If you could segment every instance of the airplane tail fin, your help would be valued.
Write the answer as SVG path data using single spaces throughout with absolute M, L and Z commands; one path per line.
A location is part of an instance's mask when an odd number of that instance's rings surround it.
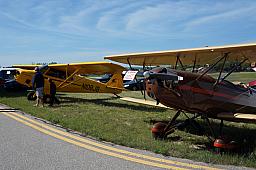
M 123 79 L 121 73 L 115 73 L 111 78 L 106 84 L 108 87 L 118 88 L 119 89 L 123 89 Z

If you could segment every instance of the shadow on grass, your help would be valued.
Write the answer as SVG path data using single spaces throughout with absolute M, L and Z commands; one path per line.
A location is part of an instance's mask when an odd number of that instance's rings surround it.
M 125 108 L 133 110 L 143 111 L 150 112 L 159 112 L 167 110 L 163 108 L 154 108 L 146 106 L 140 105 L 142 106 L 138 106 L 128 102 L 126 104 L 114 102 L 112 101 L 116 101 L 120 99 L 116 97 L 105 98 L 103 99 L 89 99 L 77 98 L 61 96 L 59 98 L 61 99 L 61 103 L 64 103 L 64 105 L 67 105 L 67 103 L 91 103 L 95 104 L 100 105 L 111 107 Z
M 256 129 L 252 129 L 235 126 L 230 125 L 229 123 L 225 122 L 224 126 L 223 127 L 222 136 L 236 142 L 237 143 L 237 147 L 235 149 L 231 150 L 225 149 L 221 149 L 222 154 L 223 153 L 234 154 L 247 157 L 252 155 L 250 154 L 255 154 L 256 144 Z M 215 136 L 214 136 L 211 132 L 209 127 L 207 123 L 203 121 L 197 121 L 200 125 L 200 132 L 199 130 L 194 128 L 194 126 L 189 125 L 185 127 L 179 128 L 178 129 L 187 133 L 192 134 L 198 136 L 206 136 L 206 135 L 214 139 L 216 138 L 214 137 L 219 135 L 219 130 L 220 126 L 218 122 L 217 121 L 211 122 L 211 126 L 215 134 Z M 210 141 L 206 141 L 198 140 L 197 142 L 195 138 L 194 140 L 190 141 L 197 149 L 202 150 L 209 150 L 215 152 L 216 150 L 217 149 L 213 147 L 213 142 L 209 140 Z M 168 135 L 167 139 L 164 140 L 168 141 L 185 141 L 187 137 L 177 136 L 175 133 Z M 167 124 L 169 122 L 166 120 L 161 120 L 163 121 L 155 120 L 150 120 L 150 121 L 146 123 L 153 124 L 157 122 L 162 122 Z M 181 123 L 182 121 L 177 119 L 176 123 Z M 256 154 L 255 157 L 256 159 Z
M 9 90 L 8 91 L 6 90 L 5 90 L 2 86 L 0 89 L 0 97 L 11 97 L 9 98 L 13 97 L 17 97 L 26 96 L 27 94 L 27 90 L 25 89 Z

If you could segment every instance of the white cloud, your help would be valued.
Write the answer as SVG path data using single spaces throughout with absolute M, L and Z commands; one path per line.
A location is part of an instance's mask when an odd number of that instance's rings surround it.
M 190 0 L 179 0 L 175 1 L 165 0 L 128 0 L 124 1 L 116 0 L 93 0 L 79 1 L 61 0 L 55 1 L 47 0 L 41 1 L 37 0 L 21 1 L 17 0 L 7 1 L 0 1 L 0 28 L 1 40 L 0 39 L 1 48 L 0 53 L 11 54 L 7 51 L 14 51 L 17 56 L 22 53 L 32 57 L 34 55 L 38 53 L 48 57 L 57 55 L 64 56 L 63 61 L 71 62 L 72 58 L 76 55 L 82 58 L 85 56 L 102 56 L 108 54 L 121 53 L 129 51 L 137 51 L 151 49 L 178 48 L 186 46 L 192 47 L 210 42 L 223 41 L 224 34 L 233 35 L 225 38 L 229 41 L 244 41 L 255 38 L 254 30 L 256 17 L 256 5 L 255 1 L 245 0 L 210 1 Z M 29 51 L 34 54 L 29 54 L 23 51 Z
M 227 23 L 233 22 L 242 18 L 254 16 L 255 13 L 256 15 L 256 6 L 247 6 L 245 7 L 233 9 L 225 12 L 218 13 L 216 14 L 203 16 L 195 19 L 191 21 L 186 24 L 187 29 L 189 29 L 193 27 L 197 27 L 206 24 L 215 24 L 219 22 L 224 23 L 226 22 Z

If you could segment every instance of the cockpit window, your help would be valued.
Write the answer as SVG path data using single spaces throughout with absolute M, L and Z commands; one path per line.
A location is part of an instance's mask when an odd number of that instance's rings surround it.
M 58 78 L 62 79 L 66 79 L 66 73 L 63 71 L 58 70 L 51 68 L 50 69 L 47 73 L 46 75 L 47 75 Z

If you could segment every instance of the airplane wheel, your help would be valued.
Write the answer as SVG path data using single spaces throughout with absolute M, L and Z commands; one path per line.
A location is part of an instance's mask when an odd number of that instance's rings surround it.
M 44 95 L 44 98 L 43 96 L 44 103 L 50 104 L 49 103 L 51 102 L 51 98 L 50 95 Z
M 159 123 L 155 123 L 151 129 L 152 135 L 154 139 L 165 139 L 163 138 L 165 137 L 164 130 L 166 126 L 166 124 L 161 122 L 157 122 Z
M 27 95 L 27 99 L 31 101 L 35 101 L 37 97 L 36 98 L 35 92 L 29 92 Z

